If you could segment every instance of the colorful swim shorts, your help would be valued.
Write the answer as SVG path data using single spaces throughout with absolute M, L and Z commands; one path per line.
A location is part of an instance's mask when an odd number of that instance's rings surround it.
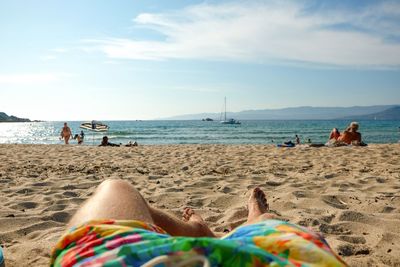
M 206 238 L 172 237 L 159 227 L 138 221 L 97 220 L 88 222 L 72 229 L 63 236 L 52 251 L 51 266 L 63 267 L 72 266 L 113 266 L 117 267 L 128 266 L 140 266 L 154 259 L 163 255 L 170 257 L 177 256 L 189 258 L 200 255 L 207 260 L 211 266 L 338 266 L 347 266 L 333 251 L 321 236 L 295 224 L 277 220 L 268 220 L 253 224 L 239 227 L 222 238 Z

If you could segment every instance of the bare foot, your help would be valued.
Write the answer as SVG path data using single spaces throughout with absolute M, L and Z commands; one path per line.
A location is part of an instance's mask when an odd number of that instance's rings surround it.
M 248 203 L 248 208 L 249 212 L 247 221 L 248 223 L 253 222 L 257 219 L 262 215 L 268 213 L 269 209 L 269 205 L 267 202 L 266 196 L 264 192 L 259 188 L 257 187 L 251 191 L 251 194 Z
M 204 221 L 201 216 L 194 212 L 194 210 L 190 208 L 185 208 L 182 217 L 183 221 L 187 222 L 187 223 L 191 224 L 194 229 L 193 235 L 197 237 L 215 237 L 214 233 L 211 231 Z

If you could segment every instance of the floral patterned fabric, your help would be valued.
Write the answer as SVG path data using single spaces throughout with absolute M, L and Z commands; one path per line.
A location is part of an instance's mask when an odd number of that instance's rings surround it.
M 333 252 L 325 240 L 319 235 L 299 226 L 290 223 L 277 220 L 268 220 L 253 224 L 239 227 L 222 238 L 205 238 L 172 237 L 159 227 L 139 221 L 103 220 L 97 220 L 86 223 L 78 227 L 73 228 L 63 236 L 52 251 L 51 266 L 61 267 L 76 266 L 105 266 L 110 267 L 139 266 L 161 255 L 183 255 L 187 258 L 193 255 L 203 255 L 207 257 L 212 266 L 332 266 L 347 266 L 344 262 L 337 256 Z

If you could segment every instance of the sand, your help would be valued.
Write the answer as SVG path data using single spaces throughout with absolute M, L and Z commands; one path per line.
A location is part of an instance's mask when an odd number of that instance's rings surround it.
M 371 145 L 367 147 L 314 148 L 298 147 L 291 149 L 279 149 L 271 146 L 257 145 L 182 145 L 123 147 L 94 147 L 71 145 L 0 145 L 0 243 L 4 250 L 7 266 L 48 266 L 50 249 L 64 230 L 66 223 L 82 202 L 89 197 L 100 182 L 108 178 L 128 180 L 139 190 L 150 204 L 167 210 L 180 217 L 184 207 L 193 207 L 206 221 L 215 232 L 223 232 L 243 223 L 247 215 L 246 205 L 248 189 L 259 186 L 266 192 L 272 210 L 279 218 L 303 225 L 322 233 L 336 252 L 351 266 L 400 266 L 400 145 Z

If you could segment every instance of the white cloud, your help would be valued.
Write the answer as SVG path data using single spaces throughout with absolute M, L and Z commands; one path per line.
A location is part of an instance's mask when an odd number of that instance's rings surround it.
M 29 73 L 27 74 L 0 74 L 0 85 L 29 85 L 46 84 L 58 81 L 65 77 L 67 77 L 71 76 L 71 74 L 63 73 Z
M 87 51 L 97 50 L 106 54 L 109 58 L 116 59 L 162 60 L 171 59 L 190 59 L 234 61 L 263 63 L 289 61 L 345 66 L 372 67 L 400 67 L 400 44 L 396 42 L 386 42 L 387 35 L 400 35 L 400 28 L 396 19 L 388 19 L 400 11 L 399 5 L 394 2 L 379 2 L 374 6 L 366 7 L 362 12 L 347 10 L 333 10 L 321 12 L 305 12 L 300 2 L 289 1 L 258 2 L 235 2 L 216 5 L 206 4 L 191 6 L 181 10 L 162 14 L 142 13 L 133 20 L 136 26 L 155 31 L 164 36 L 163 40 L 138 40 L 122 38 L 111 38 L 100 40 L 86 40 Z M 338 24 L 350 26 L 346 29 L 337 28 Z

